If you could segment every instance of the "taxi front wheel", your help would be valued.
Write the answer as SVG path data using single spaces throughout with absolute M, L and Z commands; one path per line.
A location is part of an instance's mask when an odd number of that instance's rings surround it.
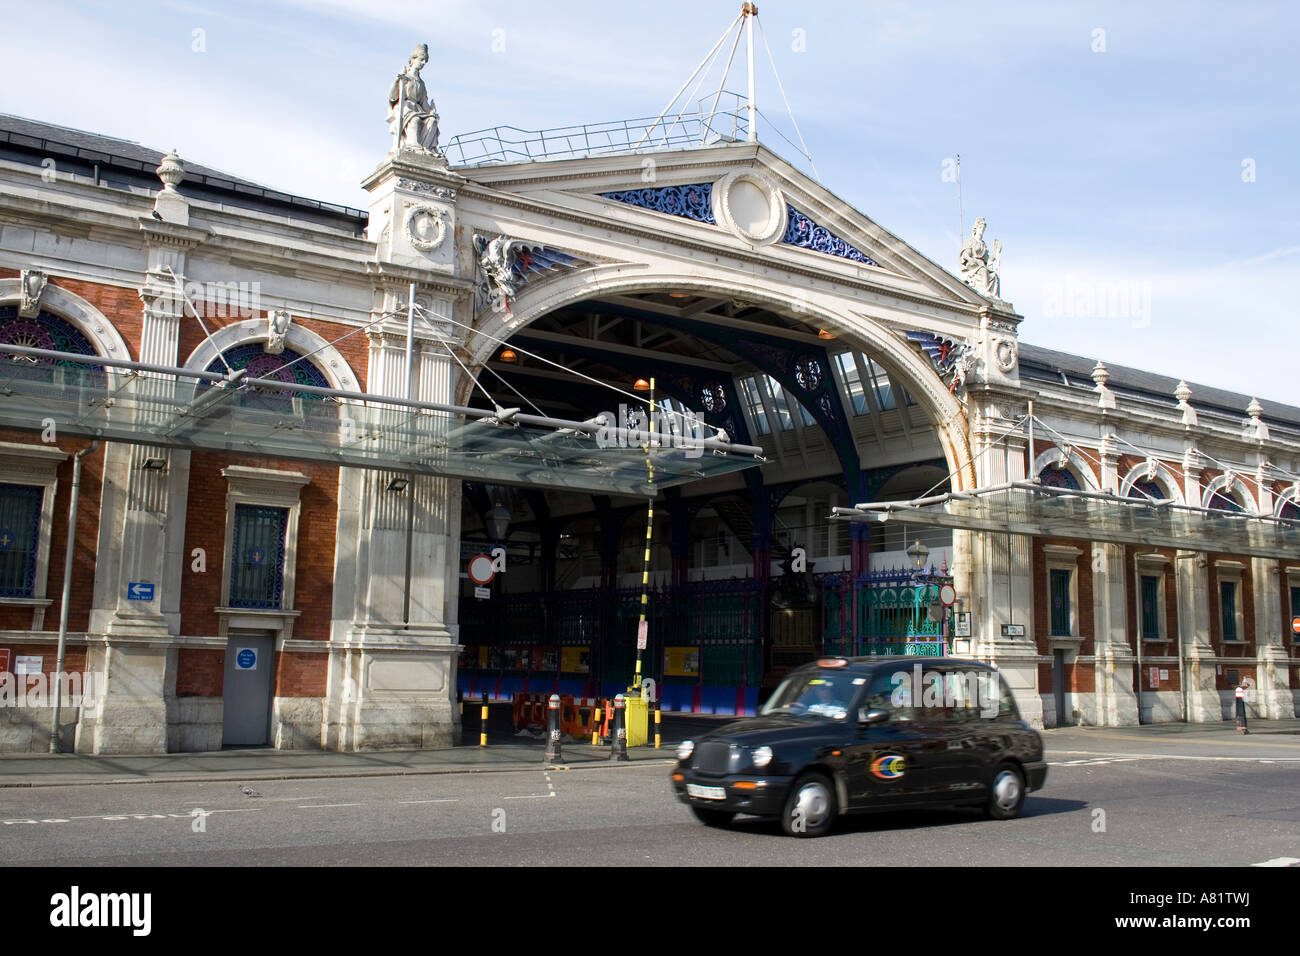
M 692 805 L 691 809 L 698 820 L 710 827 L 724 827 L 731 822 L 736 814 L 732 811 L 708 809 Z
M 1025 789 L 1023 773 L 1013 763 L 1003 763 L 995 771 L 986 809 L 987 814 L 994 819 L 1011 819 L 1019 816 L 1025 797 Z
M 821 774 L 808 774 L 799 778 L 791 789 L 785 804 L 781 823 L 784 831 L 787 835 L 802 837 L 817 837 L 828 833 L 836 817 L 836 799 L 833 784 Z

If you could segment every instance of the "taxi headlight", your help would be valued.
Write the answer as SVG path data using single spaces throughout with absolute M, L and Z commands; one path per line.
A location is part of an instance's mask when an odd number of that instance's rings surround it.
M 762 746 L 757 748 L 752 752 L 751 759 L 754 766 L 759 768 L 766 767 L 771 761 L 773 757 L 773 752 L 770 746 Z
M 676 754 L 678 761 L 684 761 L 689 760 L 694 750 L 695 746 L 693 740 L 685 740 L 677 747 Z

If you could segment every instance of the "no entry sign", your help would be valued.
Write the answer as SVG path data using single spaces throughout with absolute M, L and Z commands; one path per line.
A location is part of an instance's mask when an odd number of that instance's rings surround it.
M 488 555 L 480 554 L 470 559 L 468 567 L 468 577 L 477 585 L 485 585 L 491 582 L 495 575 L 492 558 Z
M 1292 623 L 1293 633 L 1300 634 L 1300 617 L 1294 617 Z

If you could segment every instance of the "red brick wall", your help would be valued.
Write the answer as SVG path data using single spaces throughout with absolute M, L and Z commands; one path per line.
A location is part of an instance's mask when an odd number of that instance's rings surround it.
M 185 635 L 217 635 L 220 626 L 214 608 L 227 605 L 227 596 L 221 593 L 225 543 L 227 479 L 220 472 L 230 465 L 297 471 L 312 479 L 300 492 L 301 509 L 299 517 L 294 607 L 305 612 L 295 621 L 294 638 L 328 640 L 331 614 L 338 496 L 338 469 L 334 466 L 226 455 L 212 452 L 193 452 L 191 463 L 185 548 L 186 562 L 182 575 L 181 630 Z M 193 571 L 193 549 L 202 547 L 206 553 L 206 570 L 200 573 Z
M 1093 579 L 1091 565 L 1091 543 L 1083 540 L 1034 538 L 1031 547 L 1031 558 L 1033 589 L 1033 632 L 1040 654 L 1049 654 L 1051 633 L 1050 594 L 1050 578 L 1044 544 L 1063 545 L 1079 549 L 1083 552 L 1074 560 L 1077 601 L 1071 611 L 1078 623 L 1079 634 L 1084 638 L 1079 650 L 1080 655 L 1089 656 L 1094 653 L 1094 636 Z
M 277 655 L 276 696 L 285 697 L 324 697 L 327 691 L 328 655 L 319 653 L 282 652 Z
M 86 631 L 92 602 L 105 450 L 102 444 L 100 448 L 83 459 L 73 563 L 69 624 L 69 631 Z M 56 447 L 70 456 L 57 467 L 58 484 L 54 504 L 46 592 L 46 597 L 54 601 L 45 612 L 44 631 L 57 631 L 60 621 L 62 588 L 66 556 L 68 520 L 74 462 L 72 456 L 90 444 L 88 439 L 61 437 L 56 441 L 42 447 Z M 0 606 L 0 630 L 31 630 L 32 608 L 17 606 Z M 40 445 L 40 434 L 0 429 L 0 441 Z
M 8 673 L 14 673 L 17 656 L 39 656 L 43 657 L 41 670 L 44 675 L 52 675 L 56 672 L 57 656 L 57 646 L 52 644 L 38 644 L 8 643 L 0 640 L 0 650 L 6 649 L 10 651 L 8 667 Z M 84 675 L 86 664 L 86 651 L 84 647 L 70 647 L 65 650 L 64 674 L 80 673 Z
M 219 697 L 223 695 L 224 670 L 224 652 L 216 649 L 182 648 L 178 650 L 176 696 Z

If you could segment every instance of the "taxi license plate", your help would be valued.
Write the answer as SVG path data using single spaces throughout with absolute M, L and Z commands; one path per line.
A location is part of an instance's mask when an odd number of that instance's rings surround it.
M 724 788 L 720 787 L 713 787 L 701 786 L 693 784 L 687 784 L 686 788 L 689 795 L 697 798 L 713 800 L 724 800 L 726 796 Z

